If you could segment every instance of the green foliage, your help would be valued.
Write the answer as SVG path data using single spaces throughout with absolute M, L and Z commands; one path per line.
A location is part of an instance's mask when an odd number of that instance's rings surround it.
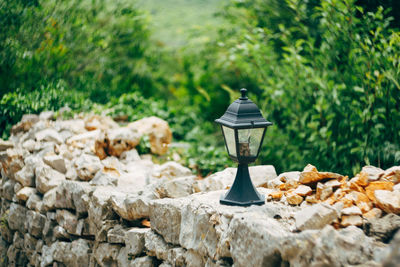
M 201 73 L 193 84 L 204 88 L 206 92 L 212 94 L 213 110 L 214 117 L 221 112 L 213 105 L 220 102 L 227 88 L 247 87 L 267 118 L 275 123 L 267 133 L 266 142 L 261 157 L 262 163 L 274 163 L 278 170 L 300 169 L 307 163 L 312 163 L 324 169 L 331 169 L 347 173 L 357 171 L 363 164 L 371 164 L 387 168 L 399 161 L 400 121 L 399 105 L 400 93 L 400 33 L 389 28 L 391 18 L 385 17 L 385 11 L 381 7 L 374 13 L 366 13 L 351 0 L 306 1 L 252 1 L 244 1 L 234 1 L 225 10 L 223 14 L 234 26 L 220 28 L 220 38 L 212 42 L 199 54 L 205 56 L 196 69 Z M 219 74 L 219 79 L 209 79 L 215 72 Z M 225 108 L 229 98 L 225 97 Z

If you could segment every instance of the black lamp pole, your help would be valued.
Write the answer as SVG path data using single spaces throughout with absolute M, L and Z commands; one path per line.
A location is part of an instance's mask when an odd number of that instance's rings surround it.
M 220 203 L 227 205 L 247 206 L 254 205 L 261 205 L 265 203 L 265 198 L 255 188 L 251 180 L 248 168 L 248 164 L 254 162 L 258 156 L 265 134 L 266 128 L 273 124 L 264 118 L 256 105 L 250 100 L 246 96 L 247 89 L 241 89 L 242 96 L 231 104 L 223 116 L 215 121 L 221 125 L 221 127 L 228 153 L 232 160 L 238 162 L 238 167 L 236 176 L 233 185 L 227 193 L 221 196 Z

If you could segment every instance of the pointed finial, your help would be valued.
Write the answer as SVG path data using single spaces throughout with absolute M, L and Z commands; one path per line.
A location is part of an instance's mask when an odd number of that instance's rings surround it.
M 247 89 L 243 88 L 240 90 L 241 94 L 240 100 L 241 98 L 241 100 L 245 100 L 248 99 L 246 95 L 247 91 Z

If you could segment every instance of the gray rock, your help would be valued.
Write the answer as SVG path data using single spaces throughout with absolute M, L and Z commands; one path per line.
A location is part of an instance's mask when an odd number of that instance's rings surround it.
M 193 184 L 195 181 L 195 176 L 190 176 L 188 177 L 182 177 L 171 180 L 166 180 L 166 182 L 160 184 L 156 189 L 156 191 L 160 197 L 161 198 L 169 197 L 170 198 L 175 198 L 184 197 L 189 195 L 193 193 Z
M 13 230 L 17 230 L 22 233 L 26 232 L 25 231 L 25 227 L 26 215 L 27 209 L 24 207 L 20 205 L 13 203 L 11 203 L 8 216 L 8 224 L 10 229 Z
M 56 201 L 55 205 L 57 208 L 72 209 L 76 210 L 77 214 L 83 215 L 87 213 L 89 205 L 89 195 L 94 189 L 90 184 L 86 182 L 74 181 L 69 181 L 65 180 L 67 181 L 63 181 L 56 191 Z
M 147 232 L 151 231 L 151 229 L 147 228 L 131 228 L 126 232 L 125 237 L 125 242 L 127 250 L 127 253 L 134 256 L 142 254 L 144 250 L 145 246 L 145 236 Z
M 12 201 L 14 196 L 14 187 L 16 183 L 14 180 L 9 179 L 3 184 L 2 189 L 2 197 L 8 200 Z
M 183 208 L 187 205 L 189 200 L 184 198 L 178 199 L 170 199 L 166 198 L 162 199 L 153 201 L 150 210 L 150 214 L 151 228 L 158 233 L 162 235 L 166 242 L 179 245 L 179 238 L 181 222 L 181 213 Z
M 35 155 L 31 155 L 31 156 L 26 157 L 24 161 L 25 162 L 25 166 L 19 171 L 15 174 L 15 179 L 24 186 L 34 187 L 35 185 L 35 167 L 39 165 L 43 164 L 41 158 Z
M 131 162 L 141 160 L 139 154 L 136 149 L 132 149 L 127 151 L 122 152 L 121 156 L 120 157 L 122 162 L 126 164 L 127 164 Z
M 71 237 L 67 231 L 62 227 L 58 225 L 54 227 L 53 232 L 54 237 L 57 239 L 63 240 L 68 239 Z
M 112 186 L 117 186 L 118 184 L 118 176 L 112 173 L 103 171 L 104 170 L 99 170 L 94 177 L 90 182 L 91 185 Z
M 93 256 L 97 264 L 102 267 L 111 266 L 117 266 L 118 259 L 120 248 L 121 250 L 121 245 L 104 243 L 100 243 L 97 247 L 94 248 Z
M 147 195 L 129 195 L 122 193 L 113 193 L 111 200 L 111 204 L 114 211 L 123 218 L 127 220 L 137 220 L 137 219 L 149 217 L 150 207 L 150 202 L 153 200 Z
M 31 235 L 35 237 L 40 238 L 42 235 L 42 230 L 45 224 L 46 218 L 47 217 L 37 212 L 30 210 L 28 210 L 26 214 L 26 220 L 25 218 L 26 224 L 26 228 Z
M 400 231 L 398 231 L 396 235 L 395 235 L 393 239 L 390 243 L 389 249 L 389 253 L 388 257 L 384 260 L 383 265 L 385 267 L 397 267 L 400 262 Z
M 46 192 L 43 197 L 43 206 L 46 211 L 51 211 L 55 209 L 56 207 L 56 201 L 57 187 L 55 187 Z
M 74 164 L 79 178 L 84 181 L 88 181 L 92 179 L 95 175 L 102 167 L 102 165 L 99 158 L 98 157 L 86 154 L 84 154 L 75 160 Z
M 157 257 L 157 259 L 164 260 L 168 260 L 168 254 L 169 250 L 173 248 L 173 246 L 165 242 L 162 236 L 159 235 L 153 231 L 147 231 L 145 235 L 145 247 L 149 256 Z
M 155 261 L 153 257 L 145 256 L 146 257 L 141 257 L 135 258 L 132 262 L 130 266 L 141 267 L 152 267 L 157 266 Z
M 42 200 L 41 196 L 37 194 L 31 194 L 26 202 L 26 206 L 27 208 L 41 213 L 45 211 L 46 211 L 46 209 L 43 201 Z M 45 195 L 46 196 L 47 192 Z
M 64 158 L 58 155 L 48 155 L 43 158 L 44 163 L 48 164 L 51 167 L 61 173 L 65 174 L 67 170 L 66 167 Z
M 0 138 L 0 151 L 4 151 L 10 148 L 13 148 L 14 146 L 14 145 L 11 141 L 7 140 L 9 141 L 5 141 Z
M 365 230 L 368 235 L 373 236 L 378 240 L 386 243 L 390 241 L 398 230 L 400 229 L 400 216 L 390 213 L 392 214 L 388 214 L 381 218 L 373 219 L 369 220 L 364 226 Z
M 100 230 L 103 224 L 103 221 L 111 219 L 115 216 L 114 215 L 110 201 L 111 197 L 113 194 L 113 188 L 109 187 L 104 187 L 98 186 L 94 191 L 90 193 L 90 198 L 88 211 L 88 215 L 90 227 L 90 232 L 95 233 Z
M 58 186 L 59 185 L 65 180 L 65 176 L 61 173 L 51 168 L 46 165 L 41 165 L 43 166 L 37 166 L 35 170 L 36 179 L 35 180 L 37 190 L 43 194 L 50 190 L 51 189 Z
M 29 187 L 25 187 L 21 189 L 16 193 L 16 198 L 19 200 L 23 201 L 27 201 L 30 196 L 34 194 L 36 194 L 37 190 L 35 188 Z
M 296 226 L 299 230 L 314 229 L 320 229 L 327 225 L 331 223 L 338 218 L 338 215 L 336 209 L 330 206 L 323 204 L 317 204 L 312 206 L 304 208 L 295 214 Z
M 107 239 L 108 243 L 117 244 L 125 244 L 125 237 L 126 229 L 125 229 L 120 225 L 116 225 L 116 226 L 108 231 L 107 235 Z
M 193 173 L 187 168 L 183 166 L 178 163 L 171 161 L 166 163 L 162 165 L 155 168 L 152 174 L 153 177 L 158 178 L 162 178 L 173 179 L 179 177 L 189 176 Z
M 36 140 L 42 142 L 40 141 L 54 142 L 58 144 L 64 143 L 63 142 L 63 140 L 59 133 L 55 130 L 50 128 L 48 128 L 35 133 L 35 136 Z
M 54 115 L 55 115 L 54 111 L 44 111 L 40 113 L 39 118 L 41 120 L 50 120 L 54 119 Z
M 56 220 L 60 226 L 61 226 L 70 234 L 76 235 L 80 236 L 82 232 L 83 226 L 83 222 L 82 220 L 78 220 L 77 216 L 66 210 L 57 210 L 56 213 Z

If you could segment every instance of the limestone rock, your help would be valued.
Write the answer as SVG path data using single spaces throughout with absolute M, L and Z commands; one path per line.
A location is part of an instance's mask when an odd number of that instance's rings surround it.
M 26 202 L 26 207 L 29 209 L 34 210 L 38 212 L 43 212 L 47 209 L 46 208 L 43 201 L 42 202 L 42 197 L 38 194 L 31 194 Z M 46 196 L 47 192 L 45 195 Z
M 18 200 L 27 201 L 29 197 L 33 194 L 36 194 L 36 189 L 31 187 L 25 187 L 21 189 L 16 193 L 16 196 Z
M 168 145 L 172 142 L 172 133 L 167 122 L 159 118 L 153 116 L 151 117 L 147 117 L 129 124 L 128 126 L 129 128 L 137 130 L 141 136 L 148 134 L 151 147 L 151 152 L 154 154 L 162 155 L 166 153 L 168 149 Z
M 376 205 L 383 210 L 388 213 L 391 213 L 400 214 L 400 192 L 396 191 L 380 190 L 376 190 L 375 193 Z
M 151 228 L 158 233 L 162 235 L 166 242 L 174 244 L 179 244 L 179 239 L 181 219 L 181 211 L 183 207 L 184 207 L 188 200 L 184 198 L 174 200 L 165 198 L 160 200 L 153 201 L 151 206 L 150 213 Z
M 48 128 L 35 133 L 35 137 L 37 141 L 42 142 L 40 141 L 55 142 L 56 144 L 60 144 L 63 143 L 63 140 L 59 133 L 55 130 L 50 128 Z
M 86 130 L 91 131 L 99 129 L 101 130 L 105 130 L 114 128 L 118 128 L 119 126 L 112 118 L 105 116 L 94 115 L 87 118 L 86 118 L 85 122 L 85 126 Z
M 118 184 L 118 178 L 120 175 L 120 173 L 118 171 L 114 170 L 114 171 L 107 168 L 103 168 L 103 170 L 97 172 L 93 179 L 90 182 L 91 185 L 113 186 L 117 186 Z
M 44 164 L 43 163 L 40 157 L 32 155 L 28 156 L 24 159 L 25 166 L 19 171 L 15 174 L 15 179 L 24 186 L 28 186 L 33 187 L 35 186 L 35 170 L 36 166 L 40 166 Z
M 122 162 L 126 164 L 131 162 L 141 160 L 140 156 L 136 149 L 130 149 L 132 150 L 125 151 L 121 154 L 120 159 L 121 157 Z
M 37 212 L 30 210 L 28 210 L 26 214 L 26 227 L 31 235 L 35 237 L 40 238 L 42 234 L 42 230 L 44 226 L 46 220 L 46 216 L 43 215 Z
M 350 206 L 352 207 L 345 208 L 341 210 L 341 214 L 346 215 L 362 215 L 362 211 L 356 206 Z
M 78 221 L 78 220 L 77 216 L 66 210 L 57 210 L 56 213 L 56 219 L 59 225 L 65 229 L 68 233 L 75 235 L 81 235 L 83 227 L 83 221 Z
M 156 257 L 161 260 L 167 260 L 168 258 L 168 253 L 171 248 L 172 250 L 172 246 L 164 241 L 164 240 L 161 236 L 156 233 L 152 231 L 148 231 L 145 235 L 145 245 L 147 252 L 148 255 L 151 256 Z
M 87 132 L 80 132 L 79 130 L 76 132 L 80 133 L 71 137 L 66 140 L 66 144 L 75 146 L 79 143 L 87 144 L 90 140 L 94 140 L 100 137 L 101 133 L 100 130 L 98 130 Z
M 98 139 L 96 139 L 95 146 L 95 151 L 97 156 L 101 159 L 107 158 L 107 155 L 118 157 L 124 152 L 134 148 L 139 144 L 140 140 L 140 134 L 137 133 L 137 131 L 127 127 L 120 127 L 118 128 L 110 129 L 105 132 L 104 136 L 100 135 Z
M 179 177 L 189 176 L 192 174 L 190 170 L 190 169 L 187 168 L 183 166 L 178 163 L 171 161 L 160 166 L 155 168 L 152 174 L 152 176 L 158 178 L 162 178 L 173 179 Z
M 304 185 L 299 185 L 293 192 L 298 195 L 301 196 L 306 196 L 311 195 L 312 191 L 311 187 Z
M 318 172 L 316 168 L 311 165 L 307 165 L 304 170 L 300 173 L 299 182 L 303 184 L 308 184 L 318 182 L 324 179 L 341 179 L 343 176 L 339 174 L 335 173 L 327 172 Z
M 5 141 L 0 138 L 0 151 L 4 151 L 8 149 L 9 148 L 13 148 L 14 146 L 14 144 L 10 141 Z
M 51 189 L 58 186 L 59 185 L 65 180 L 65 176 L 61 173 L 47 166 L 41 165 L 40 165 L 36 167 L 35 172 L 36 179 L 35 181 L 36 187 L 39 192 L 43 194 L 50 190 Z
M 147 256 L 143 256 L 145 257 L 140 257 L 136 258 L 132 261 L 131 266 L 144 267 L 152 267 L 156 266 L 156 262 L 153 257 Z
M 43 197 L 43 205 L 46 211 L 54 210 L 56 208 L 57 194 L 57 188 L 53 188 L 45 193 Z
M 43 161 L 51 167 L 61 173 L 65 174 L 67 170 L 66 167 L 64 158 L 58 155 L 48 155 L 43 158 Z
M 27 132 L 38 120 L 39 122 L 39 117 L 35 114 L 24 114 L 20 122 L 12 127 L 11 132 L 11 134 L 15 135 L 20 132 Z
M 53 234 L 56 239 L 64 240 L 66 239 L 70 239 L 71 237 L 67 231 L 62 227 L 58 225 L 56 226 L 55 226 L 53 230 Z
M 392 182 L 396 184 L 399 183 L 400 183 L 400 166 L 395 166 L 385 170 L 385 171 L 382 177 L 382 179 L 385 179 Z
M 107 235 L 107 239 L 108 243 L 117 244 L 125 244 L 125 235 L 126 231 L 122 226 L 118 225 L 108 231 Z
M 161 198 L 167 197 L 172 198 L 184 197 L 189 195 L 193 193 L 193 184 L 195 181 L 195 176 L 191 176 L 187 177 L 182 177 L 171 180 L 167 180 L 166 182 L 162 183 L 156 188 L 156 190 L 160 197 Z
M 63 181 L 61 185 L 57 188 L 56 193 L 56 201 L 55 205 L 57 208 L 72 209 L 76 210 L 77 214 L 82 215 L 86 214 L 88 210 L 89 204 L 89 194 L 95 189 L 86 182 L 74 181 Z
M 362 217 L 359 215 L 343 215 L 341 219 L 341 226 L 345 227 L 353 225 L 354 226 L 361 226 L 362 224 Z
M 297 205 L 301 204 L 302 200 L 303 202 L 303 197 L 293 192 L 286 194 L 286 199 L 289 204 L 293 205 Z
M 41 120 L 50 120 L 54 119 L 54 115 L 55 115 L 54 111 L 44 111 L 40 113 L 39 118 Z
M 301 230 L 312 229 L 322 229 L 325 225 L 330 224 L 338 218 L 337 211 L 332 207 L 327 205 L 321 204 L 317 204 L 310 207 L 305 208 L 295 214 L 296 227 Z
M 8 225 L 11 230 L 17 230 L 21 233 L 24 233 L 25 227 L 26 214 L 27 210 L 26 208 L 20 205 L 13 203 L 11 203 L 8 216 Z
M 367 212 L 368 213 L 363 214 L 363 217 L 369 219 L 377 219 L 381 217 L 382 215 L 382 210 L 378 208 L 374 208 Z
M 104 243 L 100 243 L 97 247 L 94 248 L 93 256 L 95 260 L 98 265 L 103 267 L 108 266 L 117 266 L 117 262 L 118 256 L 122 245 Z
M 104 221 L 113 218 L 114 214 L 112 208 L 111 201 L 111 197 L 114 193 L 111 187 L 102 187 L 98 186 L 94 191 L 90 193 L 89 198 L 89 202 L 88 215 L 90 226 L 91 232 L 95 233 L 101 229 Z
M 317 184 L 316 194 L 316 198 L 322 200 L 326 200 L 333 192 L 333 188 L 324 184 L 320 183 Z
M 77 172 L 79 178 L 84 181 L 88 181 L 92 179 L 95 175 L 102 167 L 102 165 L 98 157 L 86 154 L 84 154 L 75 160 L 74 164 L 76 168 Z
M 384 217 L 376 219 L 370 219 L 369 222 L 367 230 L 367 234 L 373 236 L 374 236 L 379 240 L 383 242 L 387 242 L 390 241 L 393 236 L 400 228 L 400 216 L 393 214 L 388 214 L 384 216 Z
M 3 185 L 2 186 L 2 197 L 10 201 L 12 201 L 14 196 L 14 187 L 16 183 L 15 181 L 10 179 L 10 180 L 5 181 Z
M 366 194 L 370 200 L 374 202 L 376 201 L 375 196 L 375 190 L 387 190 L 392 191 L 393 189 L 394 184 L 392 182 L 382 181 L 373 181 L 375 182 L 370 182 L 368 186 L 365 188 Z
M 143 251 L 145 246 L 145 236 L 147 232 L 151 231 L 151 229 L 147 228 L 131 228 L 126 232 L 125 237 L 125 241 L 124 239 L 127 248 L 127 252 L 129 255 L 133 255 L 133 256 L 142 254 Z
M 390 243 L 390 252 L 388 256 L 384 261 L 383 266 L 386 267 L 394 267 L 398 265 L 400 261 L 400 232 L 399 230 L 393 239 Z
M 365 166 L 362 168 L 362 172 L 366 173 L 368 176 L 368 180 L 371 181 L 375 181 L 379 179 L 384 173 L 384 171 L 380 168 L 378 168 L 374 166 Z

